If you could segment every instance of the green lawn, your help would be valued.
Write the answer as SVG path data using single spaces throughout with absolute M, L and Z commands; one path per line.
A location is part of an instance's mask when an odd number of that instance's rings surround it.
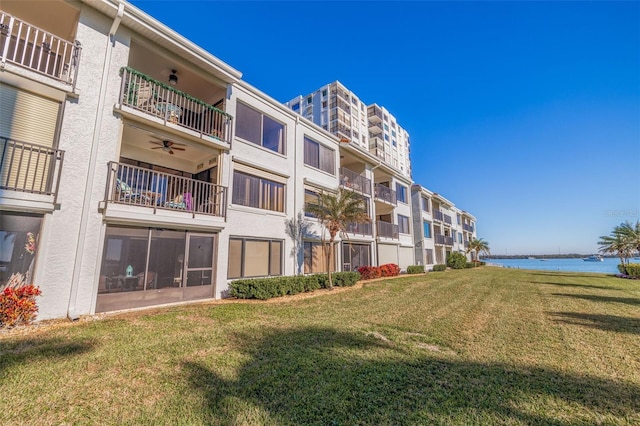
M 640 424 L 640 282 L 597 275 L 497 269 L 487 267 L 366 283 L 363 288 L 316 292 L 317 297 L 246 303 L 211 303 L 136 313 L 51 328 L 42 327 L 26 335 L 0 335 L 0 424 L 151 424 L 278 425 L 519 424 L 569 425 L 580 424 Z

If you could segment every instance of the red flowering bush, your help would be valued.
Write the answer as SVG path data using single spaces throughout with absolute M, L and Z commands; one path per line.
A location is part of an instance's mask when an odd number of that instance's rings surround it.
M 364 266 L 357 268 L 357 270 L 361 275 L 361 279 L 365 280 L 377 278 L 381 277 L 381 273 L 380 268 L 379 268 L 375 266 Z
M 379 267 L 380 271 L 382 277 L 389 277 L 398 276 L 400 273 L 400 269 L 398 265 L 397 264 L 389 263 L 391 264 L 386 264 L 382 265 Z
M 29 324 L 35 319 L 38 308 L 35 300 L 36 296 L 41 295 L 41 290 L 33 285 L 21 285 L 16 287 L 8 286 L 0 293 L 0 327 L 11 327 L 20 324 Z

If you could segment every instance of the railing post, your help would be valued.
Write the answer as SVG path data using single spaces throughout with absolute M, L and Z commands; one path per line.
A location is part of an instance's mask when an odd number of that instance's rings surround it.
M 14 21 L 14 17 L 10 15 L 7 34 L 5 40 L 5 44 L 3 48 L 2 53 L 1 62 L 3 67 L 5 65 L 10 42 L 13 31 Z

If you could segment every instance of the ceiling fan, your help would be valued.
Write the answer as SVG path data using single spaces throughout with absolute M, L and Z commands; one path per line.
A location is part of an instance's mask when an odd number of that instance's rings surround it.
M 174 142 L 169 140 L 160 140 L 156 141 L 149 141 L 149 142 L 160 146 L 155 147 L 150 148 L 152 149 L 161 149 L 166 152 L 172 155 L 174 154 L 174 150 L 185 151 L 185 148 L 178 147 L 177 145 L 186 146 L 186 144 Z

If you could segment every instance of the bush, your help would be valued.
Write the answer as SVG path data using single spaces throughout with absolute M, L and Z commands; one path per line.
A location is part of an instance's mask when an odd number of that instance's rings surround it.
M 407 274 L 420 274 L 425 272 L 424 265 L 412 265 L 407 267 Z
M 5 327 L 10 327 L 22 324 L 29 324 L 35 319 L 38 309 L 35 298 L 41 294 L 41 290 L 33 285 L 29 285 L 9 286 L 0 292 L 0 328 Z
M 445 271 L 447 267 L 446 265 L 442 264 L 436 264 L 435 266 L 434 264 L 433 270 L 434 272 Z
M 626 275 L 626 269 L 624 264 L 618 264 L 617 267 L 618 271 L 619 269 L 620 274 Z
M 457 252 L 451 252 L 447 257 L 446 265 L 454 269 L 464 269 L 466 266 L 467 260 L 465 256 L 461 253 Z
M 381 272 L 379 268 L 375 266 L 364 266 L 357 268 L 357 270 L 363 280 L 367 280 L 382 277 Z
M 486 266 L 487 262 L 486 261 L 482 261 L 478 263 L 480 264 L 478 265 L 482 266 Z
M 308 292 L 321 288 L 327 288 L 328 284 L 328 278 L 326 274 L 316 274 L 305 276 L 271 277 L 267 278 L 245 279 L 236 280 L 230 283 L 230 295 L 242 299 L 258 299 L 263 300 L 286 295 L 292 295 L 304 292 Z M 360 274 L 356 272 L 338 272 L 332 274 L 333 285 L 338 287 L 353 286 L 360 278 Z
M 472 268 L 476 267 L 476 264 L 473 262 L 467 262 L 465 266 L 465 268 Z
M 640 263 L 628 263 L 626 267 L 626 275 L 634 277 L 640 277 Z
M 384 264 L 379 267 L 381 274 L 382 277 L 391 277 L 398 276 L 400 273 L 400 269 L 398 265 L 396 264 L 390 263 L 388 264 Z

